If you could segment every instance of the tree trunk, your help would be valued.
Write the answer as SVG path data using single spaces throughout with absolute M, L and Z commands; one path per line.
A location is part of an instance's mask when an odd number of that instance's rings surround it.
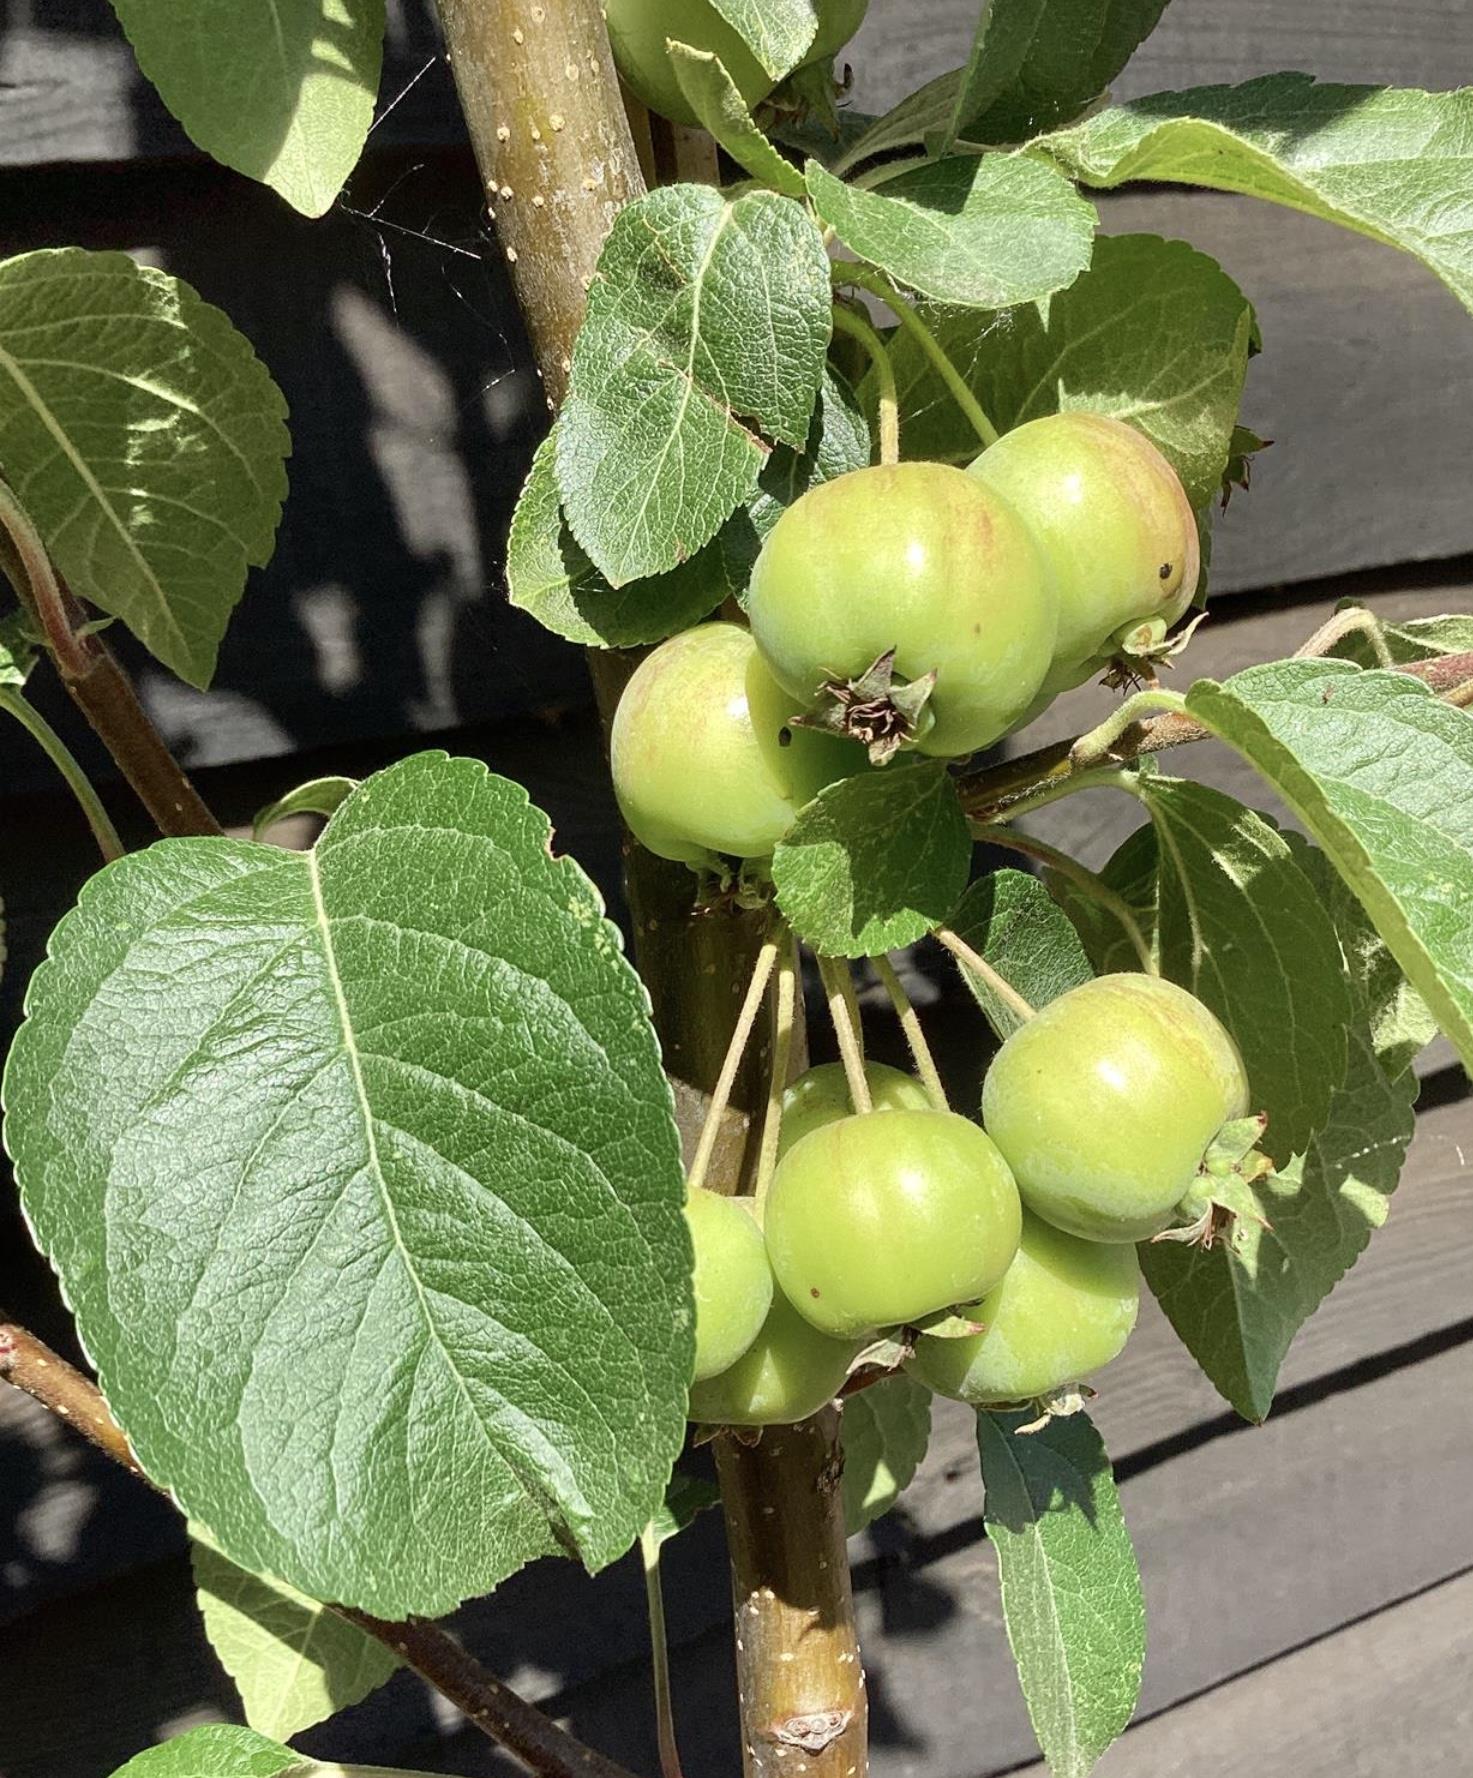
M 488 198 L 551 407 L 565 392 L 572 347 L 601 246 L 620 206 L 641 194 L 643 181 L 596 0 L 438 0 L 444 35 Z M 732 1559 L 744 1755 L 748 1772 L 798 1778 L 864 1778 L 865 1704 L 844 1541 L 837 1411 L 829 1410 L 798 1427 L 773 1429 L 753 1446 L 722 1436 L 718 1454 Z M 728 905 L 699 909 L 692 874 L 631 846 L 625 875 L 638 964 L 649 989 L 688 1154 L 699 1128 L 767 922 L 766 915 Z M 766 1045 L 756 1042 L 740 1077 L 707 1181 L 715 1190 L 739 1190 L 753 1163 L 755 1115 L 765 1096 Z M 606 715 L 629 669 L 629 656 L 594 653 L 589 664 Z

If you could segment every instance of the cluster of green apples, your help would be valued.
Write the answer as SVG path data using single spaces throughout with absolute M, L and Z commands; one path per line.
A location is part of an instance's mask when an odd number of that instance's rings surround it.
M 802 806 L 826 786 L 906 747 L 947 760 L 966 757 L 1030 721 L 1057 693 L 1090 677 L 1143 635 L 1159 640 L 1192 602 L 1199 575 L 1198 533 L 1190 503 L 1171 465 L 1142 433 L 1106 415 L 1073 410 L 1040 418 L 1004 435 L 965 469 L 925 460 L 870 466 L 812 488 L 786 509 L 763 543 L 748 589 L 746 623 L 708 622 L 666 640 L 639 664 L 616 711 L 611 740 L 613 782 L 628 827 L 648 849 L 701 870 L 770 856 Z
M 1248 1086 L 1235 1044 L 1210 1010 L 1180 987 L 1152 976 L 1121 974 L 1095 978 L 1052 1002 L 1004 1042 L 983 1082 L 983 1125 L 934 1105 L 918 1079 L 876 1063 L 865 1067 L 872 1109 L 856 1113 L 838 1064 L 811 1069 L 786 1094 L 778 1162 L 763 1205 L 698 1189 L 688 1194 L 687 1215 L 695 1255 L 696 1359 L 689 1414 L 703 1423 L 757 1426 L 803 1419 L 838 1394 L 864 1349 L 892 1340 L 912 1373 L 934 1391 L 980 1407 L 1047 1401 L 1109 1363 L 1125 1345 L 1138 1313 L 1139 1273 L 1134 1243 L 1160 1233 L 1192 1202 L 1208 1149 L 1223 1126 L 1247 1115 Z

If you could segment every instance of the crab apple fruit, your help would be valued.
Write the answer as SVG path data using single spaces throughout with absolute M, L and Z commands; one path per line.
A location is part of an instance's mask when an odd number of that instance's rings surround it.
M 1021 1215 L 1017 1189 L 997 1147 L 976 1124 L 954 1113 L 919 1109 L 852 1115 L 819 1126 L 786 1152 L 775 1171 L 765 1206 L 764 1224 L 769 1256 L 779 1288 L 813 1326 L 834 1337 L 852 1337 L 907 1323 L 983 1296 L 1002 1278 L 1017 1249 Z
M 775 1292 L 767 1315 L 753 1343 L 735 1363 L 717 1375 L 692 1385 L 687 1413 L 692 1421 L 714 1425 L 755 1426 L 792 1423 L 814 1414 L 841 1391 L 860 1343 L 833 1339 L 820 1332 L 796 1312 L 779 1290 Z
M 1006 1039 L 987 1072 L 982 1093 L 983 1123 L 1009 1164 L 1026 1207 L 1060 1229 L 1089 1240 L 1118 1243 L 1147 1239 L 1165 1228 L 1193 1184 L 1208 1147 L 1223 1124 L 1249 1113 L 1248 1082 L 1236 1044 L 1211 1011 L 1185 989 L 1157 977 L 1126 973 L 1101 976 L 1059 996 Z
M 695 125 L 699 122 L 682 89 L 666 48 L 669 39 L 718 56 L 749 108 L 755 107 L 777 85 L 737 31 L 708 0 L 604 0 L 604 10 L 616 66 L 629 89 L 652 111 L 682 125 Z M 858 30 L 869 0 L 816 0 L 817 32 L 800 65 L 805 67 L 831 58 Z
M 794 1080 L 784 1095 L 779 1150 L 779 1157 L 814 1129 L 853 1114 L 854 1109 L 842 1063 L 833 1062 L 816 1065 Z M 876 1062 L 865 1062 L 865 1074 L 874 1111 L 924 1110 L 932 1106 L 929 1096 L 919 1079 L 898 1069 Z
M 640 664 L 623 691 L 610 730 L 612 782 L 624 820 L 637 839 L 655 854 L 699 868 L 714 867 L 718 854 L 751 859 L 767 857 L 789 828 L 798 809 L 827 784 L 866 765 L 862 749 L 841 738 L 789 725 L 795 702 L 777 686 L 758 655 L 749 631 L 736 624 L 712 621 L 665 640 Z
M 1200 549 L 1194 513 L 1178 475 L 1156 446 L 1133 427 L 1105 415 L 1074 409 L 1030 421 L 1005 434 L 971 463 L 970 474 L 1003 496 L 1032 530 L 1052 574 L 1059 607 L 1053 662 L 1042 687 L 1046 695 L 1079 683 L 1111 655 L 1111 639 L 1151 620 L 1175 621 L 1190 607 L 1199 579 Z
M 1120 1353 L 1135 1324 L 1139 1305 L 1140 1270 L 1134 1245 L 1080 1240 L 1025 1212 L 1018 1253 L 1001 1282 L 976 1305 L 962 1312 L 983 1326 L 982 1333 L 954 1338 L 920 1337 L 906 1369 L 936 1392 L 978 1407 L 1028 1401 L 1047 1396 L 1098 1371 Z
M 774 1286 L 762 1232 L 750 1206 L 751 1200 L 723 1196 L 698 1187 L 688 1193 L 684 1212 L 694 1251 L 693 1286 L 696 1313 L 694 1377 L 698 1382 L 729 1368 L 753 1344 L 771 1306 Z
M 834 705 L 833 686 L 853 686 L 893 650 L 893 673 L 910 689 L 936 678 L 918 717 L 897 701 L 858 702 L 846 711 L 847 731 L 870 743 L 894 735 L 935 756 L 960 757 L 987 745 L 1008 730 L 1033 700 L 1053 659 L 1057 606 L 1043 559 L 1026 525 L 1005 499 L 977 478 L 949 465 L 917 461 L 858 469 L 808 490 L 783 513 L 763 544 L 749 590 L 749 619 L 761 655 L 782 687 L 812 710 Z

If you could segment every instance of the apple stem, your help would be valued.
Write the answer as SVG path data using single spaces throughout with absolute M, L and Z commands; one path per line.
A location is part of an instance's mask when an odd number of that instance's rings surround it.
M 1064 852 L 1041 840 L 1000 825 L 975 824 L 972 831 L 975 839 L 1009 849 L 1036 860 L 1068 880 L 1117 920 L 1137 955 L 1143 971 L 1150 975 L 1160 975 L 1159 964 L 1129 904 L 1096 873 Z
M 883 341 L 870 323 L 850 308 L 840 303 L 835 303 L 832 310 L 834 327 L 855 339 L 864 348 L 873 366 L 878 387 L 879 461 L 884 465 L 895 465 L 899 460 L 899 407 L 896 380 L 888 351 Z
M 939 375 L 959 409 L 974 429 L 984 448 L 997 443 L 1000 433 L 935 335 L 890 278 L 875 269 L 840 260 L 833 266 L 831 276 L 836 283 L 847 283 L 866 290 L 883 300 L 894 314 L 901 328 L 911 336 Z
M 735 1024 L 721 1068 L 710 1099 L 687 1180 L 688 1190 L 695 1191 L 704 1185 L 727 1105 L 780 949 L 780 936 L 774 936 L 763 944 L 756 958 L 745 998 Z
M 781 1130 L 785 1090 L 789 1082 L 794 1048 L 799 960 L 796 940 L 789 936 L 784 955 L 777 966 L 776 1002 L 773 1049 L 754 1196 L 759 1207 L 763 1204 L 776 1166 Z
M 856 1113 L 870 1113 L 873 1108 L 866 1074 L 861 1020 L 850 969 L 847 961 L 819 956 L 817 962 L 826 993 L 830 1013 L 852 1103 Z
M 953 956 L 963 968 L 976 974 L 1021 1020 L 1026 1021 L 1034 1017 L 1036 1010 L 995 968 L 951 929 L 943 927 L 935 931 L 935 937 Z
M 1396 663 L 1385 640 L 1384 623 L 1375 614 L 1361 607 L 1348 607 L 1334 614 L 1295 650 L 1294 658 L 1327 656 L 1335 644 L 1347 635 L 1360 634 L 1366 637 L 1380 667 L 1390 670 Z
M 888 956 L 880 955 L 872 958 L 871 962 L 889 997 L 899 1020 L 919 1076 L 935 1109 L 948 1112 L 950 1106 L 941 1077 L 925 1035 L 916 1009 Z

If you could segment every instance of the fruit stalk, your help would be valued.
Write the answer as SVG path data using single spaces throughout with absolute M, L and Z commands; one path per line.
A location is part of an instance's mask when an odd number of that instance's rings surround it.
M 639 195 L 643 183 L 612 69 L 597 0 L 562 0 L 556 7 L 527 0 L 439 0 L 440 17 L 470 132 L 550 404 L 565 393 L 572 346 L 599 251 L 620 204 Z M 768 1435 L 751 1449 L 722 1438 L 723 1497 L 731 1543 L 746 1765 L 751 1774 L 782 1771 L 795 1778 L 865 1778 L 866 1754 L 864 1697 L 844 1539 L 837 1415 L 832 1409 L 801 1427 Z M 701 909 L 691 873 L 631 845 L 626 858 L 626 894 L 636 937 L 635 952 L 675 1090 L 677 1115 L 688 1157 L 693 1151 L 754 963 L 768 931 L 765 914 L 727 905 Z M 737 1077 L 709 1168 L 711 1188 L 730 1191 L 756 1171 L 768 1054 L 753 1044 Z M 631 664 L 627 657 L 594 654 L 589 663 L 605 719 Z

